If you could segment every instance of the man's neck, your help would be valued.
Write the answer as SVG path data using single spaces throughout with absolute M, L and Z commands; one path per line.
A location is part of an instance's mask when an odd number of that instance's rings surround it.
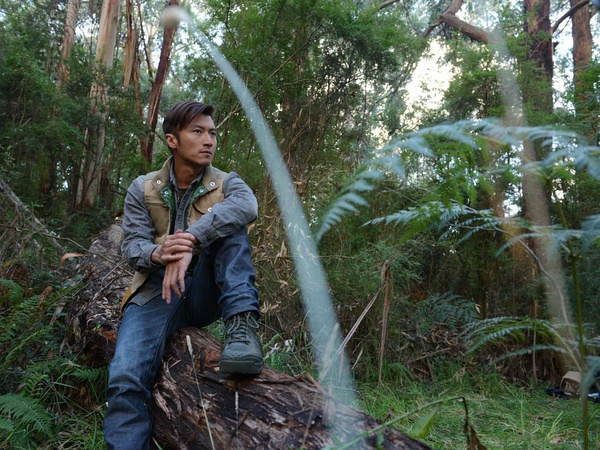
M 174 163 L 173 170 L 177 184 L 179 188 L 187 189 L 193 181 L 197 179 L 203 171 L 204 167 L 193 168 L 189 166 L 183 165 L 178 165 Z

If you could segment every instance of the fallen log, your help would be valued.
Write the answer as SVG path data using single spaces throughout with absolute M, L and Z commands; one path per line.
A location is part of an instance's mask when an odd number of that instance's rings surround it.
M 163 449 L 319 449 L 336 445 L 345 448 L 378 448 L 408 450 L 421 450 L 429 447 L 403 434 L 392 426 L 383 426 L 378 421 L 362 412 L 336 400 L 308 375 L 295 378 L 268 367 L 257 377 L 233 377 L 219 373 L 220 343 L 206 331 L 193 328 L 185 328 L 178 331 L 168 342 L 161 372 L 153 393 L 155 402 L 154 439 Z M 78 270 L 86 284 L 72 310 L 72 325 L 79 345 L 92 365 L 106 365 L 112 357 L 119 322 L 118 305 L 132 275 L 118 253 L 123 230 L 117 222 L 97 238 L 91 245 L 89 254 L 82 262 Z

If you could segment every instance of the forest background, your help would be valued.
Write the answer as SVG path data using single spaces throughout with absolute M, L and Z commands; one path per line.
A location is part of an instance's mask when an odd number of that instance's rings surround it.
M 313 231 L 343 334 L 349 336 L 345 350 L 358 385 L 404 387 L 410 382 L 430 384 L 467 379 L 477 386 L 483 373 L 522 387 L 556 385 L 568 369 L 582 373 L 582 393 L 592 388 L 599 369 L 600 291 L 600 208 L 598 10 L 587 0 L 462 1 L 406 0 L 371 1 L 285 0 L 223 1 L 41 0 L 20 2 L 0 0 L 0 332 L 0 345 L 6 361 L 0 363 L 0 437 L 6 446 L 36 447 L 42 439 L 73 439 L 59 424 L 73 407 L 66 387 L 83 382 L 95 402 L 88 410 L 101 415 L 106 368 L 85 368 L 68 349 L 69 325 L 62 314 L 83 282 L 68 269 L 96 236 L 119 217 L 128 184 L 139 174 L 159 167 L 169 154 L 159 130 L 162 115 L 175 101 L 195 99 L 216 105 L 219 145 L 214 165 L 241 174 L 259 198 L 260 217 L 249 229 L 263 310 L 262 329 L 268 363 L 294 374 L 311 367 L 312 352 L 299 289 L 279 207 L 261 153 L 237 98 L 203 48 L 198 35 L 184 26 L 161 26 L 159 19 L 166 6 L 181 6 L 198 16 L 201 29 L 220 49 L 247 84 L 273 132 Z M 582 394 L 578 443 L 589 449 L 589 404 Z M 428 65 L 421 80 L 414 80 L 415 68 L 437 59 L 443 66 Z

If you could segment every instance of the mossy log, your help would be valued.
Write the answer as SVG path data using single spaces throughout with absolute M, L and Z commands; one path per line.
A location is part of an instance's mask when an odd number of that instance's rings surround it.
M 162 368 L 153 393 L 155 402 L 154 423 L 154 439 L 164 449 L 314 449 L 351 444 L 347 448 L 377 448 L 411 450 L 421 450 L 429 447 L 403 434 L 392 426 L 382 427 L 377 420 L 332 398 L 308 375 L 296 378 L 267 367 L 258 377 L 231 377 L 218 372 L 220 343 L 206 331 L 193 328 L 185 328 L 178 331 L 168 342 Z M 109 363 L 114 351 L 119 320 L 118 305 L 132 274 L 118 254 L 122 235 L 120 224 L 116 223 L 103 233 L 92 244 L 89 252 L 78 268 L 86 285 L 72 311 L 71 317 L 77 343 L 83 350 L 90 364 L 100 365 Z M 361 430 L 365 437 L 356 441 L 357 430 Z

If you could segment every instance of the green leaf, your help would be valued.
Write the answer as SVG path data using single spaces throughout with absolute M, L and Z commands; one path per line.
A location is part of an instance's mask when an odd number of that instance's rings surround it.
M 18 394 L 10 393 L 0 396 L 0 417 L 5 421 L 13 422 L 16 426 L 29 428 L 44 434 L 46 436 L 52 435 L 52 418 L 43 405 L 38 400 Z
M 409 434 L 414 438 L 418 439 L 422 439 L 426 437 L 429 433 L 432 426 L 434 422 L 435 416 L 439 410 L 442 404 L 438 404 L 436 407 L 427 414 L 418 420 L 413 426 Z

